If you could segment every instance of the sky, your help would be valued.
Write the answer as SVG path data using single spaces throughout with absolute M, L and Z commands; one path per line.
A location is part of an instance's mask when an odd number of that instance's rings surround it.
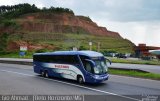
M 122 37 L 130 40 L 137 45 L 140 43 L 144 43 L 148 46 L 159 46 L 160 48 L 160 0 L 0 0 L 0 5 L 13 5 L 21 3 L 27 3 L 34 4 L 40 8 L 53 6 L 54 7 L 63 7 L 72 9 L 74 11 L 75 15 L 79 15 L 88 16 L 95 22 L 100 26 L 106 27 L 109 30 L 114 31 L 119 33 Z

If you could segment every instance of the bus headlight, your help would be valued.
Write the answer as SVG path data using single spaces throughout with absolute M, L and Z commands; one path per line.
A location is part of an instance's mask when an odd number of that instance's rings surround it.
M 99 76 L 97 75 L 92 76 L 96 79 L 99 79 Z
M 108 72 L 108 67 L 106 67 L 106 72 Z
M 94 72 L 97 74 L 99 74 L 99 69 L 95 67 L 94 68 Z

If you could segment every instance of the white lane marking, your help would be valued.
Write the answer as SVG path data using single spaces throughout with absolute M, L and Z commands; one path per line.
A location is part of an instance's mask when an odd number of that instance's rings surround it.
M 41 77 L 39 77 L 47 80 L 48 80 L 57 82 L 65 84 L 74 86 L 87 89 L 90 90 L 103 93 L 112 95 L 117 96 L 128 99 L 136 101 L 141 101 L 141 100 L 134 98 L 121 95 L 109 92 L 105 91 L 92 88 L 79 85 L 66 82 L 62 81 L 55 80 L 47 78 Z M 22 75 L 27 76 L 36 76 L 34 75 L 33 75 L 22 73 L 12 71 L 4 70 L 0 70 L 1 71 L 11 73 Z

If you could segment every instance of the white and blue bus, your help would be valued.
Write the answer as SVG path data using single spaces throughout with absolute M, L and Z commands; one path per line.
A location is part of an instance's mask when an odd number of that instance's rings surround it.
M 34 72 L 40 74 L 45 77 L 57 77 L 69 79 L 76 80 L 80 83 L 86 82 L 91 83 L 98 83 L 108 80 L 109 76 L 108 71 L 108 67 L 106 61 L 107 60 L 110 62 L 109 60 L 105 58 L 102 54 L 97 52 L 91 51 L 55 51 L 57 52 L 39 53 L 35 53 L 33 56 L 33 58 Z

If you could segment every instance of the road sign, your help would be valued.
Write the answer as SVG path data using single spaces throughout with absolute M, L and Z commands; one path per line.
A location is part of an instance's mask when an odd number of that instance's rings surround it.
M 89 42 L 90 47 L 92 44 L 92 42 Z
M 89 42 L 90 50 L 92 50 L 92 42 Z
M 20 51 L 27 51 L 27 46 L 20 46 Z

